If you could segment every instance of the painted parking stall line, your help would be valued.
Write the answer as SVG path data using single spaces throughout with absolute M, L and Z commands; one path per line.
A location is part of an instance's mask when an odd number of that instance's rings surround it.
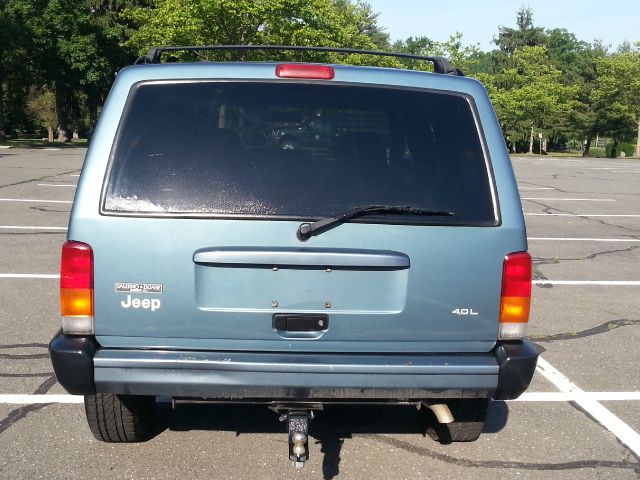
M 76 404 L 83 403 L 83 396 L 63 394 L 56 395 L 54 394 L 32 395 L 14 394 L 0 394 L 0 404 L 20 404 L 24 405 L 57 403 L 66 404 Z
M 539 198 L 541 197 L 521 197 L 521 200 L 540 201 L 565 201 L 588 202 L 615 202 L 615 199 L 600 199 L 578 198 L 563 198 L 545 197 Z
M 76 188 L 76 185 L 74 184 L 40 184 L 39 182 L 38 186 L 47 187 L 65 187 Z
M 632 238 L 583 238 L 561 237 L 528 237 L 527 240 L 530 241 L 551 241 L 574 242 L 625 242 L 640 243 L 640 239 Z
M 59 279 L 61 275 L 57 274 L 32 274 L 10 273 L 0 273 L 0 278 L 3 279 Z
M 543 280 L 534 280 L 531 282 L 535 285 L 578 285 L 587 286 L 591 285 L 596 286 L 640 286 L 640 281 L 618 281 L 614 280 L 610 281 L 588 280 L 549 280 L 545 279 Z
M 584 214 L 562 213 L 531 213 L 525 212 L 524 215 L 527 216 L 547 216 L 549 217 L 554 216 L 558 217 L 562 216 L 575 217 L 632 217 L 636 218 L 640 217 L 640 214 Z
M 563 237 L 527 237 L 527 240 L 537 242 L 537 241 L 544 242 L 623 242 L 640 243 L 640 238 L 585 238 Z
M 0 225 L 0 230 L 48 230 L 63 231 L 67 231 L 67 227 L 47 226 L 27 226 L 5 225 Z
M 508 401 L 513 402 L 568 402 L 575 401 L 578 397 L 575 393 L 569 392 L 525 392 L 519 398 Z M 581 396 L 597 401 L 635 401 L 640 400 L 640 392 L 583 392 Z
M 508 402 L 570 402 L 585 398 L 596 401 L 635 401 L 640 400 L 640 392 L 584 392 L 577 394 L 574 392 L 525 392 L 519 398 L 512 400 L 508 400 Z M 21 404 L 23 405 L 56 403 L 61 404 L 78 404 L 83 403 L 83 396 L 78 395 L 60 394 L 0 394 L 0 404 Z
M 0 202 L 15 202 L 38 203 L 55 203 L 66 204 L 70 204 L 73 202 L 70 200 L 59 200 L 37 199 L 25 199 L 5 198 L 0 198 Z
M 580 388 L 544 359 L 539 356 L 536 371 L 542 375 L 563 393 L 572 394 L 576 397 L 571 401 L 579 406 L 589 415 L 614 435 L 636 455 L 640 455 L 640 435 L 615 415 L 596 400 L 591 398 Z

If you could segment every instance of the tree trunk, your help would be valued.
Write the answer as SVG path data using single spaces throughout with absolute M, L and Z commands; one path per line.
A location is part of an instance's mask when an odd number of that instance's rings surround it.
M 48 126 L 48 142 L 52 142 L 54 141 L 53 134 L 53 128 L 52 126 Z
M 610 158 L 616 158 L 617 148 L 619 141 L 616 139 L 613 140 L 612 148 L 610 154 Z
M 640 116 L 638 119 L 638 126 L 637 141 L 636 145 L 635 156 L 636 158 L 640 158 Z
M 529 146 L 529 150 L 528 153 L 531 154 L 533 153 L 533 135 L 534 131 L 533 127 L 531 127 L 530 136 Z
M 2 78 L 0 75 L 0 140 L 4 140 L 6 136 L 5 126 L 4 113 L 4 87 L 2 82 Z
M 66 142 L 70 141 L 69 132 L 67 108 L 67 104 L 66 100 L 67 98 L 65 89 L 63 87 L 56 85 L 55 91 L 56 103 L 56 111 L 58 119 L 58 136 L 57 141 L 62 142 Z
M 89 130 L 87 136 L 88 141 L 90 141 L 93 135 L 94 130 L 97 123 L 98 113 L 98 107 L 95 102 L 91 101 L 89 108 Z
M 583 157 L 588 157 L 590 152 L 590 146 L 593 139 L 593 135 L 590 131 L 587 135 L 586 140 L 582 154 Z

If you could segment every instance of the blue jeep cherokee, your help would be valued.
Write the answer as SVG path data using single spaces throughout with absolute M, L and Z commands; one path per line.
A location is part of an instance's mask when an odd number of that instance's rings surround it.
M 94 436 L 107 442 L 143 441 L 150 433 L 156 396 L 185 400 L 249 401 L 264 403 L 283 415 L 289 426 L 289 458 L 300 465 L 309 457 L 307 434 L 313 411 L 328 403 L 363 402 L 411 403 L 438 420 L 429 423 L 428 434 L 442 442 L 475 440 L 481 433 L 490 399 L 514 399 L 527 388 L 536 366 L 537 352 L 524 338 L 529 315 L 531 265 L 518 190 L 501 131 L 484 86 L 434 57 L 435 73 L 392 69 L 318 64 L 249 62 L 159 63 L 160 54 L 173 48 L 158 48 L 119 73 L 106 102 L 80 176 L 61 262 L 62 329 L 50 343 L 51 358 L 59 383 L 71 393 L 84 395 L 87 419 Z M 321 135 L 307 134 L 292 145 L 272 140 L 275 132 L 316 121 Z

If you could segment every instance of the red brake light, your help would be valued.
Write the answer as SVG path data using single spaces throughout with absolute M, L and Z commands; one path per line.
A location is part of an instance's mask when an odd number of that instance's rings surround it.
M 333 67 L 324 65 L 292 64 L 277 64 L 275 73 L 277 77 L 286 78 L 319 79 L 329 80 L 334 78 L 335 73 Z
M 61 267 L 60 288 L 85 289 L 93 289 L 93 255 L 91 247 L 87 244 L 73 241 L 66 241 L 62 248 Z
M 528 252 L 519 252 L 506 255 L 503 266 L 502 293 L 502 297 L 531 297 L 531 285 L 532 273 L 531 258 Z

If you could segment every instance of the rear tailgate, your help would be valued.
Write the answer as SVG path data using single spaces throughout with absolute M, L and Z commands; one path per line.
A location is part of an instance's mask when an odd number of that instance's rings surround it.
M 388 88 L 330 82 L 278 82 L 146 82 L 133 87 L 113 150 L 98 217 L 83 219 L 82 230 L 71 228 L 70 235 L 93 246 L 95 262 L 95 326 L 99 342 L 105 346 L 227 350 L 357 352 L 480 352 L 492 349 L 497 333 L 503 256 L 524 247 L 523 229 L 501 224 L 494 181 L 472 97 L 443 91 Z M 388 204 L 453 212 L 451 218 L 414 215 L 370 215 L 347 222 L 301 243 L 295 236 L 301 222 L 336 216 L 357 206 Z M 274 321 L 275 314 L 325 319 L 316 329 L 281 329 Z M 321 122 L 323 134 L 294 133 Z

